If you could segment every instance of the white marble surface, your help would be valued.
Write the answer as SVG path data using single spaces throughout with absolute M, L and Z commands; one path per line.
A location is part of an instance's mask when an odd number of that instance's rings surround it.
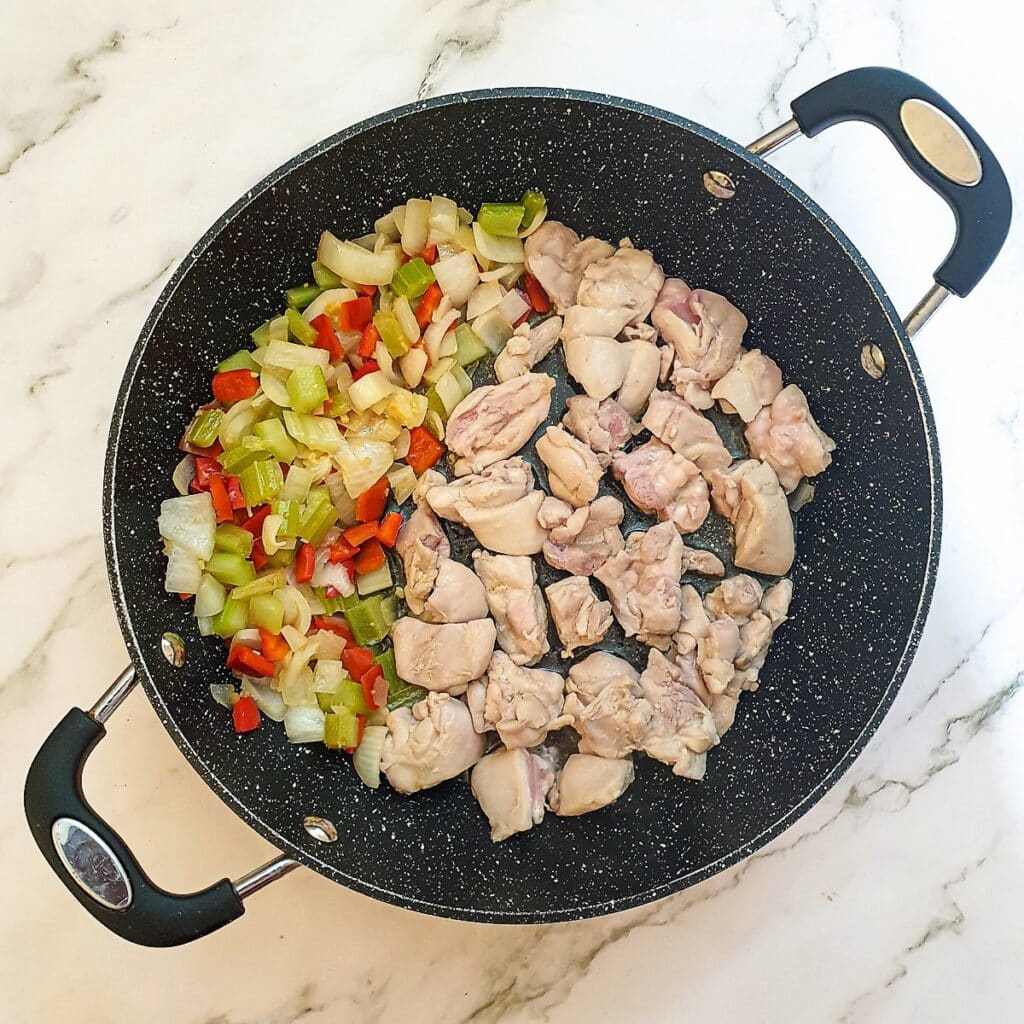
M 753 858 L 702 885 L 648 908 L 586 923 L 515 929 L 438 921 L 375 903 L 302 871 L 252 900 L 244 920 L 194 946 L 154 953 L 107 936 L 68 898 L 32 847 L 20 810 L 23 773 L 40 740 L 71 703 L 89 705 L 126 660 L 108 593 L 100 537 L 101 470 L 109 415 L 123 365 L 152 301 L 194 239 L 248 186 L 301 148 L 365 116 L 423 95 L 498 84 L 549 84 L 605 90 L 670 108 L 746 142 L 785 117 L 787 99 L 834 71 L 869 63 L 900 65 L 933 83 L 976 122 L 1019 187 L 1024 150 L 1018 23 L 1007 0 L 913 0 L 613 3 L 608 0 L 449 0 L 297 5 L 109 0 L 53 4 L 6 3 L 0 45 L 0 329 L 5 362 L 0 391 L 5 438 L 0 499 L 0 585 L 7 663 L 0 686 L 0 985 L 3 1021 L 125 1022 L 516 1021 L 945 1021 L 1019 1019 L 1024 843 L 1024 582 L 1024 409 L 1019 301 L 1024 242 L 1015 230 L 1000 262 L 968 302 L 950 301 L 917 344 L 938 421 L 945 481 L 945 534 L 933 610 L 911 673 L 886 722 L 845 778 L 806 818 Z M 138 692 L 116 718 L 87 771 L 86 788 L 163 885 L 185 888 L 243 872 L 273 852 L 194 776 Z M 844 225 L 904 310 L 920 295 L 951 237 L 951 218 L 868 127 L 854 126 L 790 146 L 777 160 Z

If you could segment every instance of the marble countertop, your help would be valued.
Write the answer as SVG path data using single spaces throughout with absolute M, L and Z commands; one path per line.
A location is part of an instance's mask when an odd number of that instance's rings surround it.
M 968 10 L 947 0 L 723 0 L 716 4 L 555 0 L 424 0 L 367 6 L 341 2 L 297 6 L 109 1 L 84 7 L 64 1 L 41 7 L 10 5 L 0 48 L 0 327 L 6 366 L 0 382 L 7 445 L 0 502 L 0 592 L 9 660 L 0 683 L 0 865 L 0 975 L 5 1021 L 278 1024 L 295 1021 L 717 1021 L 814 1022 L 1009 1020 L 1023 993 L 1015 939 L 1024 910 L 1024 694 L 1024 544 L 1024 410 L 1020 296 L 1024 243 L 1016 230 L 992 273 L 967 301 L 949 301 L 916 344 L 934 406 L 944 464 L 945 532 L 932 612 L 910 675 L 883 726 L 845 777 L 804 819 L 753 857 L 707 882 L 647 908 L 584 923 L 514 929 L 440 921 L 381 905 L 301 870 L 250 901 L 245 919 L 196 945 L 162 952 L 132 947 L 105 933 L 69 899 L 33 848 L 20 810 L 24 770 L 43 737 L 71 704 L 89 706 L 127 661 L 107 589 L 100 532 L 101 476 L 109 415 L 124 363 L 151 304 L 194 240 L 245 188 L 304 147 L 363 117 L 419 97 L 488 85 L 549 84 L 612 92 L 671 109 L 745 142 L 788 117 L 787 100 L 833 72 L 868 63 L 904 67 L 940 89 L 975 122 L 1019 187 L 1024 151 L 1018 36 L 1000 0 L 976 0 Z M 86 790 L 162 885 L 183 890 L 247 871 L 274 852 L 224 807 L 181 757 L 140 692 L 132 695 L 86 770 Z M 860 247 L 903 311 L 923 293 L 952 236 L 951 217 L 869 127 L 846 126 L 781 152 L 776 162 L 824 205 Z

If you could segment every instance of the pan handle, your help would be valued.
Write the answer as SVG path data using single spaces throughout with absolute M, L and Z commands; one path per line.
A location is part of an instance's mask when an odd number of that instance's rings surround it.
M 31 765 L 25 785 L 24 804 L 29 826 L 42 854 L 69 891 L 103 925 L 125 939 L 141 945 L 163 947 L 185 944 L 217 929 L 244 914 L 243 898 L 298 865 L 289 858 L 280 857 L 235 883 L 226 878 L 201 891 L 182 895 L 170 893 L 153 884 L 118 834 L 93 810 L 82 793 L 81 776 L 87 757 L 106 733 L 104 723 L 137 683 L 133 667 L 120 676 L 89 713 L 73 707 L 44 742 Z
M 886 135 L 912 170 L 946 201 L 954 213 L 957 229 L 954 244 L 934 275 L 935 284 L 904 322 L 909 334 L 914 334 L 950 293 L 965 297 L 987 272 L 1005 241 L 1011 221 L 1012 201 L 1005 174 L 984 140 L 961 114 L 932 88 L 902 71 L 881 67 L 865 67 L 842 73 L 810 89 L 791 103 L 793 119 L 749 145 L 750 152 L 764 156 L 800 132 L 810 138 L 834 124 L 854 120 L 873 124 Z

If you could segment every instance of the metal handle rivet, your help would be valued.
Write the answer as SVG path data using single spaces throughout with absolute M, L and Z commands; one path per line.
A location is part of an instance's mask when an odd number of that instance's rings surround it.
M 703 175 L 703 185 L 706 191 L 717 198 L 730 199 L 735 195 L 736 185 L 732 178 L 724 172 L 716 170 L 710 170 Z
M 171 632 L 166 632 L 161 635 L 160 644 L 161 652 L 169 664 L 176 668 L 182 667 L 185 660 L 185 643 L 178 634 Z
M 886 366 L 884 354 L 876 344 L 865 344 L 861 350 L 861 364 L 866 373 L 875 380 L 879 379 L 883 376 Z
M 316 816 L 308 816 L 303 819 L 303 825 L 307 833 L 313 838 L 322 843 L 334 843 L 338 838 L 338 833 L 333 823 L 324 818 Z

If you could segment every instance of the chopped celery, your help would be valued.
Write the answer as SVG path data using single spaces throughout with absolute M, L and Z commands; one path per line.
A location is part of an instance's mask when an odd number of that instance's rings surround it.
M 456 361 L 453 357 L 446 356 L 437 359 L 428 369 L 423 376 L 423 380 L 428 384 L 434 384 L 443 376 L 447 374 L 454 365 L 456 365 Z
M 288 435 L 281 420 L 274 418 L 256 422 L 253 429 L 255 433 L 263 442 L 264 448 L 278 461 L 290 463 L 297 457 L 298 450 L 295 444 Z
M 456 364 L 451 369 L 451 373 L 459 387 L 464 397 L 468 396 L 473 389 L 473 381 L 460 364 Z
M 267 566 L 271 568 L 284 568 L 288 566 L 293 562 L 296 553 L 294 548 L 281 548 L 273 555 L 268 557 Z
M 218 364 L 217 368 L 217 372 L 223 372 L 240 369 L 245 369 L 256 372 L 259 372 L 259 367 L 253 359 L 249 350 L 241 349 Z
M 384 678 L 388 681 L 389 686 L 398 685 L 402 682 L 397 673 L 395 657 L 393 649 L 389 647 L 382 651 L 374 655 L 373 661 L 380 666 L 383 672 Z
M 525 212 L 524 204 L 500 203 L 486 203 L 481 205 L 477 218 L 481 228 L 489 234 L 498 237 L 517 237 Z
M 524 192 L 521 202 L 524 209 L 524 213 L 521 224 L 522 229 L 529 228 L 533 223 L 535 218 L 546 206 L 546 198 L 540 191 L 529 189 Z
M 448 417 L 448 412 L 435 387 L 431 385 L 426 394 L 428 405 L 428 414 L 433 413 L 439 417 L 445 423 Z
M 410 466 L 396 462 L 386 474 L 390 484 L 393 499 L 399 505 L 404 504 L 414 491 L 417 484 L 417 479 L 414 471 Z
M 253 597 L 249 603 L 249 619 L 252 625 L 263 629 L 272 634 L 280 634 L 283 624 L 283 605 L 279 598 L 269 592 Z
M 445 410 L 443 417 L 446 419 L 462 401 L 466 394 L 452 373 L 447 373 L 435 383 L 433 387 Z M 428 395 L 428 408 L 430 408 L 429 399 Z
M 287 315 L 281 315 L 269 321 L 268 326 L 268 336 L 270 341 L 288 341 L 289 325 L 289 321 Z
M 251 332 L 251 336 L 254 347 L 259 348 L 264 346 L 270 342 L 270 321 L 268 320 Z
M 313 493 L 322 490 L 327 494 L 326 501 L 321 501 L 317 503 L 308 502 L 301 518 L 299 529 L 299 536 L 315 546 L 319 546 L 328 532 L 338 519 L 338 513 L 331 500 L 326 488 L 316 488 Z
M 258 596 L 271 593 L 288 585 L 283 569 L 275 569 L 240 586 L 236 586 L 231 593 L 231 597 L 236 600 L 251 599 Z
M 359 600 L 344 610 L 345 616 L 357 644 L 364 646 L 378 643 L 386 637 L 397 614 L 397 602 L 393 595 L 375 594 Z
M 388 311 L 386 312 L 377 312 L 373 318 L 373 323 L 379 334 L 387 350 L 392 356 L 397 358 L 409 350 L 410 346 L 404 331 L 397 317 L 394 312 Z
M 198 411 L 187 432 L 187 440 L 192 444 L 198 447 L 210 447 L 217 439 L 218 433 L 223 416 L 223 411 L 219 409 L 206 409 Z
M 338 418 L 352 411 L 353 407 L 349 399 L 347 392 L 340 392 L 330 396 L 330 404 L 327 410 L 327 415 L 332 418 Z
M 194 608 L 195 617 L 207 618 L 218 614 L 223 609 L 227 596 L 225 587 L 214 577 L 208 573 L 203 573 L 197 590 Z
M 279 500 L 286 501 L 295 501 L 302 502 L 306 500 L 310 488 L 318 475 L 313 470 L 298 464 L 292 464 L 286 476 L 284 484 L 279 495 Z
M 253 463 L 238 474 L 244 497 L 248 506 L 253 507 L 264 503 L 275 497 L 283 484 L 283 474 L 278 462 L 273 459 L 265 459 Z
M 319 705 L 325 712 L 340 706 L 355 714 L 368 714 L 371 710 L 366 701 L 360 684 L 350 678 L 343 678 L 335 690 L 331 692 L 318 692 L 316 696 Z
M 231 523 L 224 523 L 217 527 L 215 535 L 215 549 L 239 555 L 246 558 L 250 555 L 253 547 L 254 539 L 250 533 L 241 527 Z
M 288 307 L 301 310 L 310 304 L 322 291 L 323 287 L 318 284 L 305 284 L 288 289 L 284 294 L 285 300 Z
M 323 264 L 318 261 L 314 261 L 312 265 L 312 272 L 315 282 L 321 289 L 338 288 L 343 286 L 343 282 L 341 278 Z
M 470 365 L 489 354 L 488 350 L 471 326 L 467 323 L 460 323 L 455 331 L 457 346 L 456 358 L 459 366 L 464 367 Z
M 296 309 L 290 308 L 286 311 L 287 322 L 289 331 L 296 340 L 304 345 L 312 345 L 318 338 L 317 330 L 308 323 Z
M 394 652 L 392 648 L 388 648 L 374 655 L 374 661 L 381 667 L 384 677 L 388 683 L 388 709 L 412 705 L 425 698 L 428 691 L 422 687 L 406 682 L 399 677 L 397 672 Z
M 248 626 L 248 601 L 235 601 L 229 596 L 220 612 L 213 617 L 211 625 L 214 633 L 225 638 L 229 637 Z
M 285 426 L 288 432 L 296 441 L 312 449 L 330 453 L 336 451 L 342 442 L 342 438 L 337 422 L 328 418 L 298 413 L 285 409 L 283 415 Z
M 222 551 L 216 552 L 206 561 L 206 570 L 223 584 L 233 587 L 239 587 L 254 580 L 256 575 L 253 565 L 240 554 Z
M 258 437 L 250 435 L 242 438 L 238 444 L 222 453 L 218 459 L 224 471 L 232 475 L 238 475 L 241 471 L 259 459 L 266 459 L 267 449 L 263 441 Z
M 283 521 L 278 531 L 278 537 L 289 538 L 298 536 L 301 511 L 300 502 L 291 500 L 287 501 L 275 500 L 272 506 L 272 513 L 282 517 Z
M 292 408 L 299 413 L 310 413 L 321 406 L 329 398 L 322 370 L 317 365 L 308 367 L 299 367 L 292 371 L 287 379 L 286 384 Z
M 435 274 L 420 256 L 410 260 L 395 272 L 391 282 L 392 291 L 397 295 L 411 299 L 422 295 L 435 280 Z
M 344 709 L 325 715 L 324 722 L 324 745 L 331 749 L 349 749 L 356 746 L 359 735 L 359 723 L 355 714 Z
M 371 572 L 359 575 L 356 581 L 358 592 L 361 596 L 371 594 L 390 588 L 393 584 L 393 578 L 387 560 L 383 565 Z

